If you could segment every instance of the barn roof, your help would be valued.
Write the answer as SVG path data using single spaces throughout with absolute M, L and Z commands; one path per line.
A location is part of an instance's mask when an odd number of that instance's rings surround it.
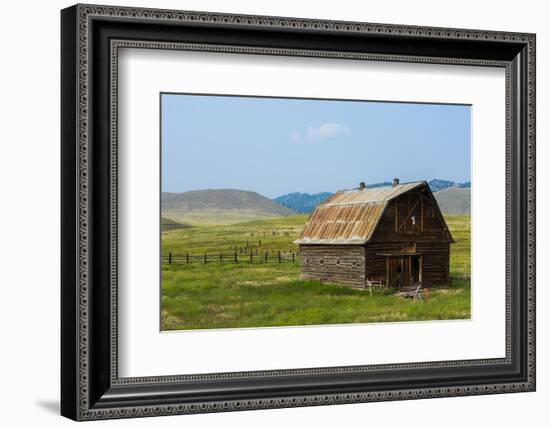
M 384 187 L 348 190 L 339 191 L 317 206 L 309 218 L 299 238 L 295 243 L 300 244 L 364 244 L 370 240 L 387 204 L 395 198 L 413 189 L 428 184 L 424 181 L 419 181 Z

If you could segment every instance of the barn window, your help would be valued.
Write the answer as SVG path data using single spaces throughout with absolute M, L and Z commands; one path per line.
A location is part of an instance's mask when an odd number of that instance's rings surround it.
M 340 261 L 338 259 L 336 262 L 337 267 L 338 266 L 340 265 Z
M 352 264 L 353 267 L 356 267 L 357 266 L 357 262 L 355 261 L 353 261 Z
M 322 265 L 324 264 L 324 260 L 322 258 L 320 261 L 321 266 Z
M 310 260 L 308 259 L 306 259 L 306 264 L 310 264 Z

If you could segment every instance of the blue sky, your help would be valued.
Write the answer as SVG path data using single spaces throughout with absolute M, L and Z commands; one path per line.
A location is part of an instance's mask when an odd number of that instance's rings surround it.
M 162 190 L 168 192 L 183 192 L 196 189 L 229 188 L 255 191 L 270 198 L 291 192 L 307 192 L 311 193 L 356 187 L 359 182 L 374 183 L 398 177 L 402 182 L 437 178 L 458 181 L 470 181 L 471 106 L 357 101 L 347 101 L 171 94 L 161 94 L 162 158 Z

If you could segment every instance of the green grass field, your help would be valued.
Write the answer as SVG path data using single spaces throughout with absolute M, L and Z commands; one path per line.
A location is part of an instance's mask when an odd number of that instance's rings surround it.
M 451 245 L 451 284 L 449 288 L 430 290 L 424 302 L 394 296 L 391 290 L 376 291 L 372 296 L 367 292 L 299 278 L 299 263 L 285 262 L 251 263 L 244 261 L 237 263 L 211 261 L 206 264 L 199 262 L 162 264 L 162 330 L 229 328 L 382 322 L 454 319 L 470 319 L 470 216 L 449 216 L 445 217 L 456 242 Z M 204 225 L 162 232 L 162 254 L 201 256 L 204 252 L 213 255 L 220 253 L 229 255 L 237 251 L 271 253 L 296 251 L 297 247 L 293 244 L 307 219 L 307 215 L 297 215 L 281 218 L 260 220 L 230 225 Z

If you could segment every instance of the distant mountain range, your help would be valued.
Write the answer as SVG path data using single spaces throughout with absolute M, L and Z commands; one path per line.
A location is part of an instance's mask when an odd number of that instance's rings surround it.
M 452 214 L 469 214 L 470 208 L 470 182 L 463 182 L 463 183 L 439 179 L 433 179 L 428 183 L 431 189 L 439 203 L 443 202 L 445 208 L 443 213 Z M 321 192 L 313 194 L 294 192 L 277 197 L 273 199 L 276 203 L 300 213 L 311 213 L 316 206 L 327 198 L 333 194 L 330 192 Z M 387 181 L 366 185 L 367 188 L 390 186 L 392 182 Z M 437 192 L 453 189 L 451 192 L 445 193 L 438 197 Z
M 272 200 L 255 192 L 235 189 L 209 189 L 175 193 L 161 193 L 161 209 L 162 215 L 161 226 L 164 231 L 203 224 L 213 225 L 218 224 L 229 224 L 291 215 L 299 213 L 311 213 L 316 206 L 333 193 L 327 192 L 322 192 L 311 194 L 296 192 L 283 195 Z M 470 214 L 470 183 L 457 183 L 450 181 L 436 179 L 428 182 L 444 214 Z M 390 186 L 392 182 L 382 182 L 367 185 L 368 188 Z
M 161 198 L 162 217 L 179 223 L 194 224 L 227 224 L 274 217 L 286 216 L 296 214 L 294 210 L 288 208 L 255 192 L 232 189 L 209 189 L 205 190 L 198 190 L 181 193 L 169 193 L 163 192 Z
M 434 192 L 440 191 L 449 188 L 453 187 L 462 188 L 470 188 L 472 183 L 468 182 L 456 182 L 447 180 L 435 179 L 434 179 L 429 182 L 430 189 Z
M 303 193 L 297 192 L 292 193 L 288 193 L 272 200 L 283 206 L 291 209 L 299 213 L 311 213 L 316 206 L 330 196 L 333 193 L 327 192 L 323 192 L 312 194 Z

